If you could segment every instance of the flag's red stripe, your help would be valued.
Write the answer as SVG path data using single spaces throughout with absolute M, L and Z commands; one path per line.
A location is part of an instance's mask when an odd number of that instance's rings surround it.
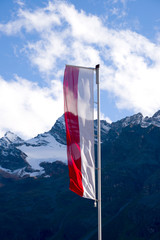
M 70 190 L 71 190 L 81 196 L 83 196 L 83 192 L 84 192 L 82 183 L 81 162 L 80 138 L 79 128 L 78 113 L 78 83 L 79 69 L 74 67 L 74 68 L 68 66 L 65 70 L 64 79 L 64 99 L 65 121 L 66 127 L 67 147 L 68 165 L 69 169 L 70 185 Z

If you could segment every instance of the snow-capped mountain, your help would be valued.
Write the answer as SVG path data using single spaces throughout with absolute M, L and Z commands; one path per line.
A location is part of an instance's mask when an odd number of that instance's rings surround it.
M 0 170 L 5 172 L 23 177 L 24 176 L 34 176 L 45 175 L 45 170 L 43 167 L 43 163 L 51 163 L 59 161 L 67 165 L 66 139 L 64 116 L 61 116 L 56 122 L 52 128 L 47 132 L 39 134 L 35 137 L 29 140 L 25 141 L 13 133 L 9 131 L 0 139 Z M 129 117 L 124 118 L 116 122 L 110 124 L 103 120 L 101 122 L 101 134 L 102 144 L 112 138 L 113 140 L 118 137 L 122 130 L 128 126 L 138 125 L 142 128 L 146 128 L 151 125 L 155 126 L 160 127 L 160 110 L 151 117 L 145 117 L 140 113 L 134 115 Z M 95 119 L 95 144 L 96 142 L 97 126 L 97 122 Z
M 54 125 L 50 131 L 40 134 L 34 138 L 27 141 L 21 141 L 17 143 L 17 137 L 12 133 L 7 133 L 4 137 L 0 139 L 0 166 L 1 216 L 1 224 L 0 239 L 21 239 L 23 235 L 28 239 L 32 239 L 32 235 L 37 239 L 54 239 L 66 237 L 66 239 L 84 239 L 90 236 L 96 239 L 95 227 L 98 221 L 95 214 L 91 208 L 86 216 L 86 202 L 81 200 L 78 196 L 74 196 L 68 189 L 69 180 L 67 167 L 64 163 L 66 160 L 65 130 L 63 116 Z M 160 174 L 160 129 L 159 124 L 160 112 L 156 112 L 151 118 L 144 117 L 139 113 L 110 124 L 105 121 L 101 121 L 102 151 L 102 209 L 104 213 L 103 230 L 110 239 L 160 239 Z M 65 231 L 71 227 L 77 231 Z M 95 121 L 95 135 L 97 130 L 97 121 Z M 86 223 L 90 230 L 86 234 Z M 82 218 L 85 214 L 85 221 L 82 225 Z M 77 229 L 77 220 L 81 228 Z M 73 209 L 76 220 L 72 217 Z M 81 234 L 82 230 L 86 235 Z M 61 160 L 55 162 L 56 159 Z M 116 231 L 112 231 L 116 227 Z M 57 235 L 57 228 L 59 231 Z
M 15 134 L 9 131 L 5 133 L 4 138 L 3 136 L 0 140 L 0 148 L 1 146 L 5 147 L 9 146 L 11 144 L 16 144 L 14 145 L 19 144 L 20 144 L 24 142 L 22 139 Z
M 118 121 L 114 122 L 110 124 L 108 124 L 108 126 L 110 129 L 114 129 L 115 131 L 119 132 L 124 128 L 130 125 L 139 125 L 144 128 L 149 127 L 147 126 L 153 125 L 159 127 L 160 127 L 160 110 L 159 110 L 151 117 L 142 117 L 144 116 L 140 113 L 138 113 L 128 117 L 126 117 Z
M 18 137 L 14 134 L 10 132 L 7 132 L 4 137 L 3 136 L 0 140 L 0 169 L 2 170 L 6 169 L 8 171 L 13 171 L 19 168 L 21 168 L 29 166 L 28 162 L 26 161 L 27 155 L 15 146 L 21 144 L 23 141 Z M 15 144 L 14 142 L 15 140 Z
M 55 139 L 58 142 L 62 144 L 65 144 L 66 146 L 66 133 L 65 126 L 64 115 L 62 115 L 56 122 L 49 132 Z
M 134 115 L 133 116 L 127 117 L 126 117 L 116 122 L 111 123 L 111 128 L 119 132 L 123 129 L 121 128 L 124 128 L 128 126 L 129 125 L 139 125 L 139 124 L 141 125 L 143 121 L 143 115 L 140 113 Z
M 49 132 L 42 134 L 40 134 L 36 137 L 27 141 L 22 145 L 17 148 L 27 155 L 27 161 L 32 168 L 33 169 L 43 171 L 43 168 L 39 165 L 43 162 L 50 162 L 60 161 L 66 164 L 67 163 L 66 146 L 66 145 L 59 143 L 51 133 L 49 130 Z
M 34 176 L 45 174 L 44 168 L 40 167 L 41 163 L 46 162 L 51 163 L 56 161 L 60 161 L 66 164 L 67 162 L 66 144 L 65 143 L 66 141 L 64 120 L 63 116 L 57 120 L 55 124 L 50 131 L 46 132 L 42 134 L 38 134 L 35 138 L 25 141 L 10 131 L 5 134 L 0 140 L 0 169 L 14 175 L 25 176 L 25 175 Z
M 23 140 L 15 134 L 10 131 L 7 131 L 2 139 L 8 143 L 9 144 L 13 143 L 16 144 L 21 144 L 25 141 Z

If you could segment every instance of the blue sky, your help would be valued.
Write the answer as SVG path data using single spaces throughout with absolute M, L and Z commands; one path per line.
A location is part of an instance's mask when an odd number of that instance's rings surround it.
M 62 83 L 65 64 L 72 64 L 93 67 L 100 62 L 101 98 L 101 117 L 109 121 L 114 121 L 141 111 L 144 116 L 150 116 L 160 108 L 160 0 L 110 0 L 106 1 L 100 0 L 83 0 L 79 1 L 75 0 L 66 1 L 18 0 L 6 0 L 0 2 L 0 97 L 0 110 L 1 114 L 0 123 L 0 138 L 6 131 L 10 130 L 24 138 L 34 137 L 37 134 L 49 130 L 52 126 L 57 118 L 63 114 L 63 91 Z

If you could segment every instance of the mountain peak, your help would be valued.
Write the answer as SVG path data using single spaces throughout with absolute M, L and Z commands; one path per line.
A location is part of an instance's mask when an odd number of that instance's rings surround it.
M 139 125 L 140 123 L 140 126 L 143 120 L 143 115 L 140 113 L 138 113 L 131 116 L 128 116 L 116 122 L 111 123 L 111 128 L 112 128 L 117 131 L 121 131 L 123 127 L 124 128 L 127 127 L 129 125 Z
M 56 122 L 62 122 L 60 123 L 65 124 L 64 115 L 64 113 L 62 116 L 58 118 Z
M 4 136 L 5 138 L 6 136 L 9 140 L 11 137 L 11 139 L 15 137 L 16 136 L 13 132 L 9 131 L 7 131 Z
M 154 118 L 160 118 L 160 110 L 159 110 L 151 117 Z
M 4 138 L 7 142 L 12 143 L 21 143 L 24 141 L 22 139 L 12 132 L 11 131 L 7 131 L 4 136 Z
M 51 128 L 50 133 L 56 140 L 57 141 L 62 144 L 66 145 L 66 131 L 65 127 L 64 114 L 60 117 L 59 117 L 53 127 Z

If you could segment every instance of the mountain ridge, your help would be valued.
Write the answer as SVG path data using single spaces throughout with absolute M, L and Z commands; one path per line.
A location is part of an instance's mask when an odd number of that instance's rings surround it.
M 65 125 L 64 118 L 63 114 L 55 123 L 51 129 L 47 132 L 42 133 L 31 139 L 25 141 L 15 134 L 10 131 L 5 133 L 4 137 L 0 138 L 0 167 L 2 171 L 5 171 L 11 174 L 16 174 L 22 177 L 27 176 L 45 176 L 45 171 L 41 163 L 52 163 L 57 161 L 61 161 L 62 163 L 67 164 L 66 141 Z M 122 119 L 115 122 L 109 123 L 105 120 L 101 120 L 101 139 L 102 143 L 110 140 L 117 139 L 122 130 L 128 126 L 136 126 L 138 125 L 142 128 L 146 128 L 152 125 L 160 128 L 160 109 L 151 117 L 145 117 L 140 113 L 135 114 L 129 117 L 128 116 Z M 95 138 L 95 142 L 96 144 L 97 124 L 97 120 L 94 120 Z M 15 159 L 18 159 L 17 165 Z
M 101 125 L 102 141 L 101 145 L 102 155 L 102 216 L 103 238 L 109 240 L 149 240 L 160 240 L 160 128 L 158 124 L 159 113 L 152 116 L 149 120 L 149 126 L 141 127 L 144 120 L 140 114 L 125 118 L 119 122 L 110 125 L 105 121 L 101 121 Z M 32 169 L 31 165 L 15 170 L 10 170 L 10 173 L 0 171 L 0 222 L 1 226 L 0 239 L 25 240 L 66 240 L 79 239 L 97 240 L 97 209 L 93 207 L 93 201 L 81 198 L 69 190 L 69 181 L 67 164 L 55 158 L 53 162 L 41 161 L 37 162 L 38 170 Z M 54 126 L 52 133 L 48 132 L 40 134 L 20 146 L 34 155 L 36 151 L 46 149 L 53 143 L 60 144 L 59 152 L 63 146 L 66 152 L 66 145 L 59 143 L 54 136 L 54 128 L 56 137 L 62 142 L 64 134 L 57 136 L 60 123 L 58 122 L 58 129 Z M 5 146 L 8 147 L 15 147 L 13 142 Z M 97 121 L 95 121 L 95 134 L 97 130 Z M 37 157 L 41 157 L 41 151 L 39 151 Z M 37 161 L 34 157 L 32 160 Z

